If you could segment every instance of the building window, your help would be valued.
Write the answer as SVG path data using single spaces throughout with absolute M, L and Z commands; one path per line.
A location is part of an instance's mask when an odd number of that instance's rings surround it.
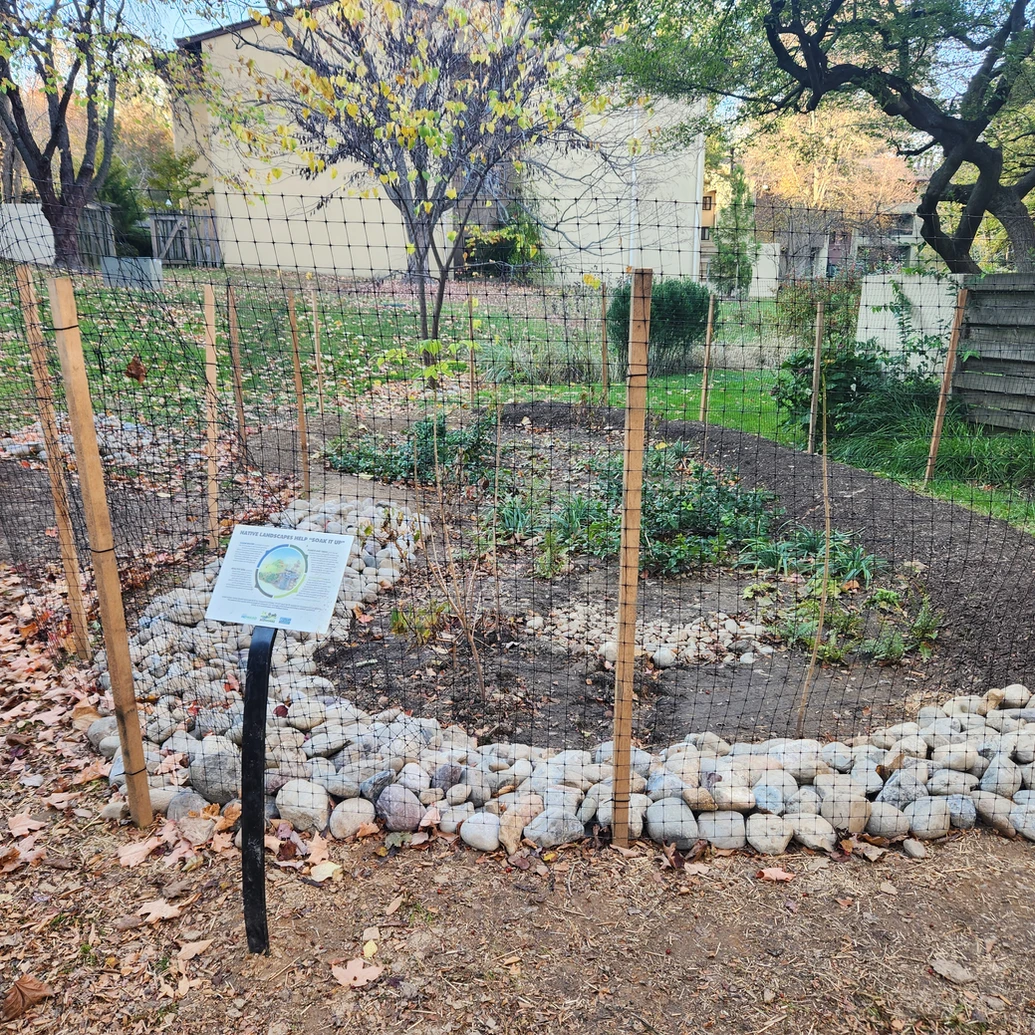
M 701 239 L 704 241 L 711 240 L 712 236 L 712 226 L 701 226 Z
M 702 207 L 704 211 L 709 211 L 713 209 L 714 198 L 710 195 L 706 195 L 703 199 Z

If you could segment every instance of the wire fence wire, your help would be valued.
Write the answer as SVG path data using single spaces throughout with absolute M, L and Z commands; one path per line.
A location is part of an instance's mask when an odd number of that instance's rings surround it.
M 204 619 L 221 556 L 234 524 L 265 524 L 355 536 L 349 566 L 327 634 L 283 633 L 274 650 L 266 749 L 267 814 L 294 824 L 348 836 L 380 816 L 392 831 L 415 831 L 427 808 L 446 834 L 500 795 L 537 796 L 538 808 L 609 828 L 626 390 L 630 262 L 653 270 L 634 696 L 634 796 L 641 826 L 650 801 L 683 802 L 698 815 L 750 811 L 717 795 L 718 758 L 783 751 L 779 764 L 803 786 L 822 771 L 850 772 L 874 795 L 886 749 L 921 759 L 982 724 L 966 718 L 990 707 L 945 702 L 1024 682 L 1032 661 L 1035 469 L 1032 278 L 1009 274 L 967 282 L 922 264 L 911 228 L 895 220 L 768 209 L 747 228 L 705 233 L 698 206 L 640 201 L 641 224 L 604 223 L 615 202 L 598 198 L 585 225 L 569 218 L 563 235 L 545 227 L 537 254 L 515 256 L 506 236 L 483 232 L 447 274 L 415 269 L 392 209 L 370 198 L 366 223 L 330 204 L 308 213 L 296 198 L 209 197 L 210 220 L 183 220 L 181 236 L 202 223 L 219 248 L 167 248 L 167 256 L 218 256 L 222 265 L 156 264 L 143 257 L 72 274 L 126 606 L 152 798 L 173 815 L 239 798 L 242 689 L 251 630 Z M 10 265 L 3 315 L 0 552 L 34 577 L 56 569 L 55 522 L 21 304 Z M 79 561 L 89 573 L 81 494 L 56 359 L 51 367 Z M 206 338 L 213 333 L 218 376 L 214 407 L 206 401 Z M 122 771 L 113 719 L 90 734 Z M 46 281 L 55 270 L 31 269 L 50 342 Z M 1028 691 L 1014 686 L 991 705 L 1024 709 Z M 945 719 L 937 744 L 916 734 Z M 930 469 L 932 435 L 942 421 L 937 460 Z M 990 759 L 965 767 L 976 785 Z M 816 763 L 791 765 L 787 745 Z M 206 292 L 214 302 L 214 328 L 206 327 Z

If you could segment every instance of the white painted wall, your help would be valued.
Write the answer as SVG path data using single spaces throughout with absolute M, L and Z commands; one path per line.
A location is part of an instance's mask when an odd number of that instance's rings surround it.
M 775 299 L 779 283 L 780 245 L 776 243 L 762 243 L 752 273 L 752 279 L 748 294 L 750 299 Z
M 47 265 L 53 265 L 55 258 L 53 233 L 38 204 L 9 203 L 0 205 L 0 257 L 13 261 Z
M 856 333 L 857 342 L 875 338 L 878 344 L 893 354 L 901 352 L 901 336 L 896 314 L 888 308 L 897 299 L 892 286 L 892 280 L 899 285 L 912 306 L 909 316 L 913 334 L 939 336 L 947 346 L 951 331 L 957 295 L 963 275 L 941 274 L 937 276 L 925 276 L 917 274 L 874 274 L 863 277 Z

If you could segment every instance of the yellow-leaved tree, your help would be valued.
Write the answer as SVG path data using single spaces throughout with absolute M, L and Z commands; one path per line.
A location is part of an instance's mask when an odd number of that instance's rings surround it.
M 504 171 L 515 168 L 530 175 L 560 149 L 589 146 L 582 133 L 584 109 L 602 106 L 573 87 L 571 72 L 577 59 L 559 43 L 544 39 L 528 8 L 507 0 L 339 0 L 299 7 L 271 0 L 252 15 L 266 32 L 242 37 L 244 61 L 253 87 L 249 100 L 236 99 L 230 119 L 239 140 L 271 162 L 286 152 L 296 155 L 305 173 L 314 177 L 343 164 L 359 170 L 352 179 L 376 178 L 376 187 L 400 212 L 408 239 L 409 275 L 416 281 L 423 338 L 437 340 L 448 275 L 462 255 L 465 232 L 475 210 L 509 181 Z M 248 48 L 280 57 L 276 63 L 248 59 Z

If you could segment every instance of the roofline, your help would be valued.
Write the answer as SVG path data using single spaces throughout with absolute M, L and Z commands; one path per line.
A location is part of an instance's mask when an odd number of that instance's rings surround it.
M 254 19 L 250 18 L 238 22 L 208 30 L 200 33 L 174 40 L 177 47 L 183 49 L 193 47 L 208 40 L 235 33 L 249 28 L 256 27 L 259 23 Z M 310 10 L 322 8 L 336 1 L 334 0 L 312 0 L 306 5 Z

